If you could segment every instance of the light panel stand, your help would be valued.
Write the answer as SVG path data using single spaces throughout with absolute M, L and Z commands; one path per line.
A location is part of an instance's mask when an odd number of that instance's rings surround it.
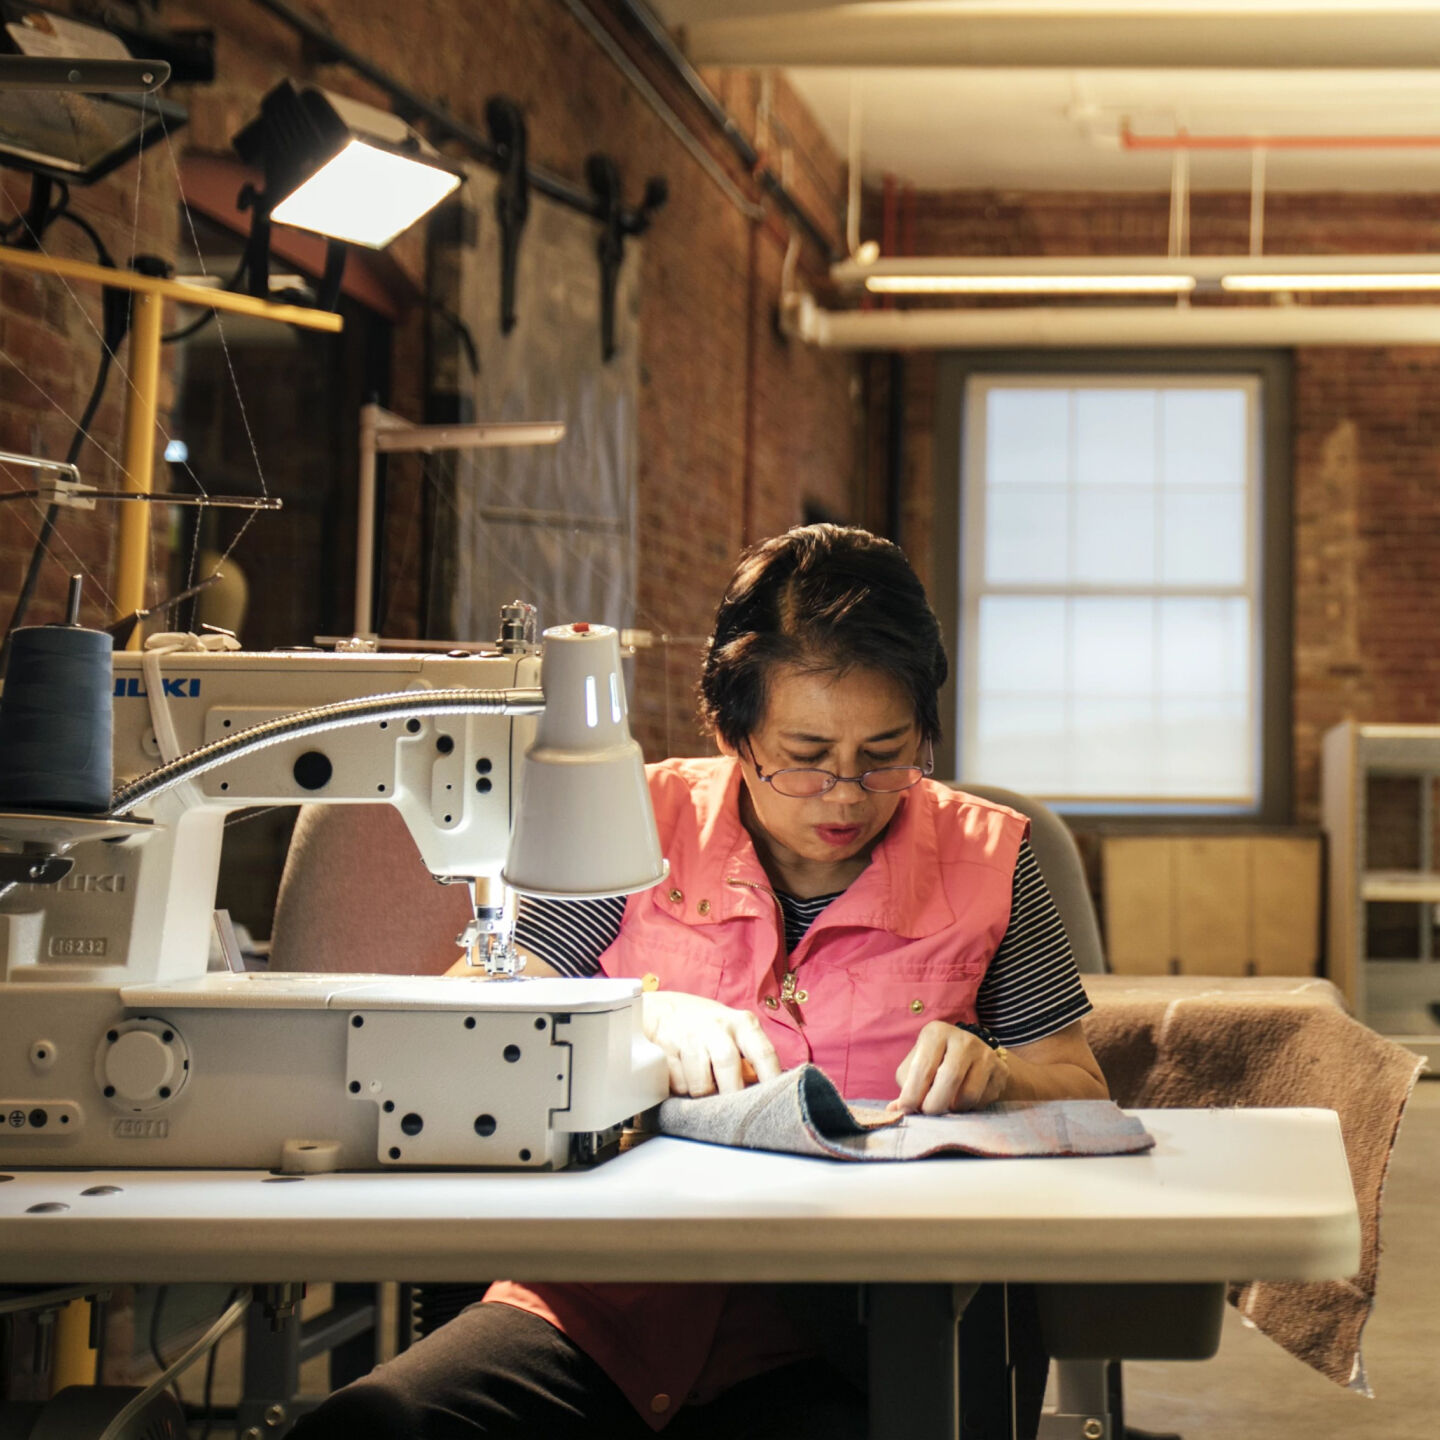
M 557 444 L 565 435 L 565 425 L 560 422 L 517 422 L 446 425 L 414 425 L 373 402 L 360 408 L 360 429 L 354 634 L 362 638 L 373 638 L 374 566 L 377 455 L 383 453 L 432 453 L 438 450 L 461 450 Z

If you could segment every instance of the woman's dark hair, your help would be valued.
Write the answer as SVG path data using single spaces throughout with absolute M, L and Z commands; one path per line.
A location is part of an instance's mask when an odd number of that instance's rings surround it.
M 874 669 L 893 676 L 911 698 L 922 738 L 934 742 L 940 735 L 938 692 L 949 673 L 939 624 L 918 578 L 898 546 L 863 529 L 816 523 L 790 530 L 746 550 L 717 611 L 699 686 L 701 719 L 730 746 L 741 750 L 766 714 L 768 675 L 777 663 L 838 675 L 854 668 Z

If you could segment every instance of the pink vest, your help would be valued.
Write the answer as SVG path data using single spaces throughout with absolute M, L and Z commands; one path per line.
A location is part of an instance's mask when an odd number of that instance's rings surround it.
M 894 1074 L 924 1024 L 934 1020 L 975 1022 L 977 990 L 1009 923 L 1014 867 L 1029 821 L 1014 812 L 926 780 L 905 794 L 868 867 L 818 918 L 787 957 L 779 907 L 739 813 L 740 766 L 728 758 L 670 760 L 647 768 L 662 846 L 671 867 L 668 882 L 629 898 L 619 937 L 601 959 L 605 973 L 710 998 L 758 1014 L 785 1068 L 813 1061 L 851 1098 L 889 1100 L 899 1093 Z M 493 1286 L 486 1298 L 527 1309 L 557 1325 L 604 1368 L 657 1430 L 688 1397 L 705 1398 L 787 1356 L 780 1316 L 762 1303 L 747 1315 L 743 1291 L 717 1285 L 517 1285 Z M 713 1347 L 723 1310 L 726 1331 L 752 1335 L 754 1343 Z

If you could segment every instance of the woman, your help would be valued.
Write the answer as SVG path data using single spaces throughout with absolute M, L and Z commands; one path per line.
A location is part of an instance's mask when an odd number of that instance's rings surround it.
M 896 1110 L 937 1114 L 1009 1099 L 1104 1097 L 1107 1088 L 1080 1028 L 1087 1005 L 1060 922 L 1028 846 L 1024 817 L 929 781 L 946 665 L 938 624 L 917 578 L 898 548 L 863 531 L 818 524 L 767 541 L 745 555 L 718 610 L 700 685 L 702 712 L 721 756 L 663 762 L 648 773 L 670 880 L 628 900 L 525 906 L 516 939 L 555 972 L 638 977 L 644 986 L 644 1029 L 666 1051 L 675 1094 L 727 1092 L 809 1060 L 822 1066 L 850 1098 L 884 1099 Z M 297 1436 L 596 1436 L 863 1435 L 864 1397 L 824 1357 L 854 1371 L 853 1293 L 842 1287 L 533 1285 L 500 1282 L 474 1307 L 365 1380 L 337 1393 Z

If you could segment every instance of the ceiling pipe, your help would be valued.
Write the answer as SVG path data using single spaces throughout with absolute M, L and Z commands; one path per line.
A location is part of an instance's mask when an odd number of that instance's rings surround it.
M 1105 3 L 1082 15 L 1050 5 L 1039 15 L 1032 6 L 1005 13 L 990 5 L 981 13 L 966 4 L 844 4 L 778 15 L 692 20 L 686 27 L 686 52 L 694 65 L 863 67 L 990 67 L 1086 69 L 1423 69 L 1440 65 L 1440 12 L 1374 0 L 1344 10 L 1327 9 L 1304 14 L 1241 10 L 1231 5 L 1204 11 L 1154 13 L 1130 4 Z
M 1373 305 L 1160 307 L 1015 307 L 960 309 L 837 311 L 822 309 L 809 295 L 792 295 L 786 300 L 781 319 L 788 334 L 817 348 L 846 351 L 889 351 L 915 349 L 1001 349 L 1095 347 L 1242 347 L 1344 345 L 1440 345 L 1440 306 Z

